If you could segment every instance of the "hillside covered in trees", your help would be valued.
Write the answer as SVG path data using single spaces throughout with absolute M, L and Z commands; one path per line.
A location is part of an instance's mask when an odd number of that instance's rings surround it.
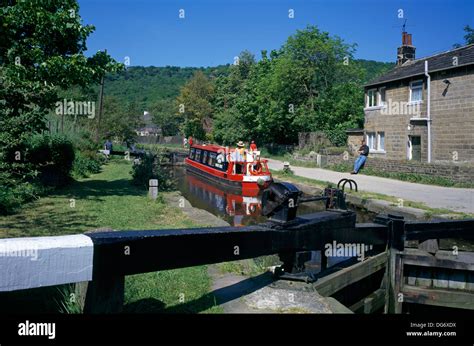
M 130 67 L 120 73 L 108 75 L 105 80 L 105 95 L 112 96 L 119 98 L 122 102 L 127 103 L 136 102 L 141 109 L 146 110 L 150 109 L 158 101 L 169 100 L 173 101 L 179 95 L 180 90 L 196 71 L 202 71 L 204 75 L 211 79 L 229 74 L 231 69 L 231 64 L 212 67 L 201 68 L 189 67 L 180 67 L 174 66 L 158 67 L 152 66 L 148 67 L 136 66 Z M 367 82 L 395 66 L 394 63 L 379 62 L 370 60 L 359 59 L 354 62 L 359 65 L 363 72 L 362 82 Z
M 201 68 L 167 66 L 163 67 L 130 67 L 123 71 L 107 76 L 105 83 L 105 116 L 113 119 L 114 124 L 119 120 L 115 114 L 120 110 L 135 110 L 137 116 L 148 110 L 156 124 L 161 128 L 165 136 L 180 133 L 223 143 L 232 143 L 241 135 L 248 136 L 267 143 L 272 142 L 293 143 L 297 137 L 297 131 L 326 130 L 335 144 L 341 144 L 345 139 L 344 128 L 361 125 L 362 117 L 362 85 L 393 67 L 394 63 L 388 63 L 364 60 L 348 60 L 347 65 L 342 63 L 344 59 L 352 59 L 351 48 L 314 28 L 301 32 L 298 39 L 317 40 L 319 35 L 326 40 L 326 44 L 333 42 L 337 43 L 327 51 L 325 59 L 333 59 L 331 67 L 324 61 L 297 60 L 301 57 L 289 58 L 283 47 L 280 51 L 264 52 L 258 60 L 246 50 L 240 54 L 238 64 Z M 332 112 L 333 120 L 309 118 L 308 109 L 300 106 L 306 102 L 314 112 L 315 102 L 308 99 L 323 91 L 328 92 L 331 88 L 332 94 L 326 93 L 322 104 L 316 106 L 325 112 L 332 107 L 338 113 Z M 301 88 L 303 83 L 312 83 L 311 78 L 327 72 L 341 73 L 342 69 L 350 74 L 325 76 L 328 80 L 323 84 L 314 85 L 308 95 L 291 93 Z M 263 100 L 275 99 L 280 100 L 286 97 L 286 105 L 280 104 L 278 110 L 268 108 L 272 103 Z M 345 84 L 343 95 L 338 88 L 344 79 L 351 80 L 350 91 Z M 348 112 L 354 115 L 341 126 L 338 118 L 348 116 Z M 136 125 L 130 113 L 119 116 Z M 229 127 L 241 128 L 238 132 L 228 132 Z M 302 48 L 294 47 L 292 54 L 297 54 Z M 300 77 L 300 80 L 288 80 L 288 76 Z M 329 99 L 339 100 L 337 105 Z M 280 84 L 276 91 L 271 87 Z M 280 133 L 277 128 L 286 129 Z M 319 51 L 323 47 L 314 47 Z M 306 52 L 313 55 L 318 52 Z M 290 115 L 287 120 L 285 112 Z M 260 118 L 260 124 L 255 123 Z

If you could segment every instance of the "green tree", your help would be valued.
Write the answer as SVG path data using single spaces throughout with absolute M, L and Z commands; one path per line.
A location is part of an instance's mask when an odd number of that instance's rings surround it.
M 464 37 L 466 44 L 474 44 L 474 28 L 472 28 L 468 25 L 467 24 L 464 28 L 464 30 L 466 33 Z
M 104 96 L 104 109 L 103 120 L 101 124 L 101 130 L 102 138 L 113 138 L 120 142 L 134 143 L 136 138 L 136 130 L 143 125 L 140 116 L 140 112 L 136 103 L 131 102 L 125 107 L 123 107 L 120 101 L 116 97 L 110 96 Z
M 182 88 L 180 94 L 177 98 L 177 102 L 178 107 L 177 112 L 178 117 L 181 114 L 185 120 L 182 128 L 185 136 L 192 136 L 198 139 L 204 139 L 206 133 L 210 133 L 212 126 L 213 110 L 212 103 L 214 95 L 214 86 L 204 74 L 200 71 L 196 71 L 193 76 Z
M 465 45 L 472 44 L 474 44 L 474 28 L 471 28 L 470 25 L 466 25 L 463 29 L 465 32 L 464 38 L 465 40 Z M 458 48 L 464 46 L 461 44 L 457 43 L 453 45 L 454 48 Z
M 181 125 L 183 121 L 183 117 L 181 113 L 175 111 L 178 107 L 175 100 L 169 99 L 162 99 L 155 102 L 150 109 L 150 113 L 151 113 L 154 124 L 161 128 L 163 136 L 170 136 L 177 135 L 179 131 Z
M 217 79 L 216 112 L 216 120 L 213 137 L 224 142 L 235 141 L 235 134 L 226 134 L 231 126 L 244 138 L 257 140 L 261 143 L 296 143 L 299 131 L 324 131 L 337 144 L 341 144 L 345 138 L 345 129 L 361 122 L 363 118 L 362 104 L 361 67 L 352 60 L 355 46 L 344 43 L 340 38 L 331 36 L 313 26 L 309 26 L 305 29 L 297 31 L 295 35 L 289 37 L 280 50 L 271 52 L 268 59 L 266 51 L 262 52 L 262 58 L 258 63 L 248 64 L 248 72 L 242 75 L 233 71 L 227 76 Z
M 25 1 L 0 0 L 0 184 L 10 185 L 34 176 L 35 166 L 27 160 L 25 153 L 26 139 L 45 129 L 45 117 L 58 99 L 58 91 L 75 85 L 84 87 L 90 84 L 97 83 L 106 72 L 118 70 L 122 66 L 116 63 L 105 52 L 99 52 L 88 58 L 83 54 L 86 49 L 86 40 L 95 28 L 89 25 L 82 25 L 77 2 L 72 0 Z

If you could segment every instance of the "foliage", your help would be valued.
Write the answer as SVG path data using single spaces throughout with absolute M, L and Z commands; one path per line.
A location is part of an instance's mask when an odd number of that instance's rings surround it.
M 467 24 L 464 28 L 464 30 L 466 33 L 464 37 L 466 45 L 467 44 L 474 44 L 474 28 L 472 28 L 468 25 Z
M 31 149 L 47 152 L 52 163 L 44 167 L 38 167 L 46 161 L 33 155 L 27 156 L 34 161 L 26 159 L 27 142 L 34 136 L 42 132 L 46 127 L 45 117 L 58 99 L 60 91 L 73 86 L 85 87 L 98 82 L 105 73 L 119 69 L 121 65 L 115 63 L 105 52 L 99 52 L 89 57 L 84 56 L 86 38 L 94 31 L 94 26 L 84 25 L 78 13 L 79 7 L 75 0 L 51 0 L 46 2 L 38 1 L 0 1 L 0 183 L 1 189 L 33 179 L 36 171 L 43 172 L 43 177 L 50 176 L 47 169 L 53 169 L 53 175 L 59 173 L 65 177 L 72 166 L 70 144 L 53 137 L 48 145 L 40 140 L 36 143 L 30 141 Z
M 242 53 L 238 65 L 232 66 L 229 74 L 217 78 L 216 85 L 215 105 L 216 113 L 213 134 L 217 141 L 227 144 L 235 143 L 236 140 L 256 140 L 261 143 L 284 143 L 289 144 L 297 142 L 298 132 L 324 131 L 334 145 L 343 145 L 346 140 L 345 129 L 362 126 L 363 120 L 363 80 L 374 73 L 375 63 L 369 63 L 373 70 L 364 73 L 362 69 L 363 63 L 351 60 L 356 46 L 347 44 L 337 37 L 321 31 L 317 27 L 309 26 L 305 29 L 296 31 L 279 50 L 270 52 L 270 58 L 264 50 L 261 60 L 257 62 L 246 52 Z
M 140 112 L 135 101 L 123 106 L 116 97 L 110 96 L 106 96 L 104 99 L 104 112 L 100 130 L 101 138 L 113 138 L 119 142 L 134 143 L 137 136 L 135 130 L 143 125 L 143 124 L 139 116 Z
M 91 174 L 95 174 L 101 172 L 101 166 L 102 162 L 96 154 L 95 157 L 91 157 L 91 155 L 86 155 L 80 152 L 78 152 L 74 161 L 73 166 L 73 174 L 75 177 L 82 178 L 87 177 Z
M 191 79 L 181 88 L 180 95 L 178 96 L 176 101 L 179 107 L 176 113 L 179 117 L 180 113 L 184 117 L 183 132 L 186 137 L 191 136 L 197 139 L 205 139 L 205 133 L 210 131 L 212 126 L 213 110 L 212 103 L 214 92 L 214 86 L 204 74 L 200 71 L 196 71 Z
M 150 107 L 149 111 L 152 115 L 153 123 L 161 129 L 163 136 L 172 136 L 177 134 L 183 121 L 183 117 L 181 113 L 177 113 L 178 105 L 176 105 L 176 102 L 170 99 L 159 99 Z
M 470 25 L 466 25 L 463 29 L 465 32 L 464 38 L 465 42 L 465 45 L 474 44 L 474 28 L 471 28 Z M 453 45 L 454 48 L 458 48 L 463 46 L 463 44 L 461 44 L 457 43 Z
M 38 175 L 41 182 L 47 185 L 62 185 L 68 182 L 75 157 L 75 151 L 72 143 L 67 137 L 60 135 L 38 134 L 31 137 L 27 143 L 26 156 L 26 160 L 37 167 Z
M 125 70 L 118 73 L 108 74 L 105 80 L 105 94 L 116 97 L 125 105 L 133 101 L 137 103 L 139 108 L 142 112 L 146 110 L 152 114 L 152 109 L 157 102 L 164 101 L 168 103 L 174 103 L 179 94 L 181 89 L 192 77 L 197 71 L 201 71 L 207 78 L 211 80 L 228 73 L 229 69 L 229 65 L 219 65 L 219 66 L 203 68 L 170 66 L 162 67 L 157 67 L 151 66 L 147 67 L 135 66 L 129 67 Z M 173 116 L 178 108 L 174 108 Z
M 162 148 L 157 148 L 152 152 L 147 152 L 139 161 L 139 163 L 134 164 L 131 174 L 132 174 L 132 183 L 137 186 L 140 186 L 146 189 L 148 189 L 150 179 L 158 179 L 158 183 L 159 191 L 168 191 L 174 189 L 174 180 L 172 179 L 171 172 L 163 165 L 169 163 L 169 150 Z
M 4 215 L 11 214 L 17 211 L 25 201 L 30 201 L 37 198 L 40 195 L 45 193 L 46 189 L 38 184 L 34 183 L 26 182 L 22 182 L 17 185 L 12 186 L 4 185 L 0 190 L 0 215 Z
M 362 84 L 365 84 L 371 81 L 377 77 L 385 73 L 394 68 L 395 68 L 396 64 L 387 62 L 381 62 L 370 60 L 358 59 L 354 60 L 354 64 L 359 68 L 362 73 L 361 78 Z
M 76 297 L 75 284 L 66 284 L 64 285 L 56 286 L 57 292 L 58 297 L 55 299 L 57 306 L 58 311 L 63 314 L 79 314 L 83 311 L 80 304 Z

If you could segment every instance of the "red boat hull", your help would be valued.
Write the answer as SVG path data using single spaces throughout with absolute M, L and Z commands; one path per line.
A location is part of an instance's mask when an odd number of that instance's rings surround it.
M 193 160 L 186 158 L 185 161 L 187 171 L 189 171 L 197 175 L 234 190 L 237 190 L 255 195 L 261 190 L 267 187 L 272 182 L 272 178 L 270 174 L 266 175 L 259 175 L 249 176 L 238 174 L 234 175 L 224 171 L 218 170 Z M 258 182 L 259 179 L 263 180 L 263 183 L 259 185 Z

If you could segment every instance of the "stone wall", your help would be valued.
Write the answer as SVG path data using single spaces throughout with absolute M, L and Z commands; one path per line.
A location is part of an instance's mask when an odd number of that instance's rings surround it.
M 458 183 L 472 183 L 474 180 L 474 164 L 458 163 L 433 163 L 429 164 L 424 162 L 404 161 L 375 158 L 369 156 L 369 158 L 365 164 L 365 168 L 369 168 L 383 172 L 406 173 L 411 173 L 429 175 L 433 175 L 451 180 Z M 294 159 L 307 162 L 321 163 L 321 167 L 325 167 L 337 164 L 346 163 L 353 166 L 355 158 L 351 156 L 348 157 L 343 155 L 320 155 L 318 162 L 317 155 L 313 156 L 305 155 L 307 156 L 294 155 Z
M 429 175 L 433 175 L 461 183 L 470 183 L 474 181 L 474 165 L 452 164 L 430 164 L 422 162 L 402 162 L 394 160 L 369 159 L 367 162 L 366 166 L 380 171 L 406 173 L 412 173 Z
M 348 137 L 347 141 L 348 151 L 353 155 L 355 155 L 357 152 L 361 145 L 361 141 L 364 137 L 363 133 L 359 133 L 361 134 L 349 134 Z
M 302 149 L 309 146 L 310 147 L 328 147 L 332 146 L 332 144 L 324 133 L 320 131 L 316 132 L 302 132 L 298 133 L 298 145 L 299 149 Z

